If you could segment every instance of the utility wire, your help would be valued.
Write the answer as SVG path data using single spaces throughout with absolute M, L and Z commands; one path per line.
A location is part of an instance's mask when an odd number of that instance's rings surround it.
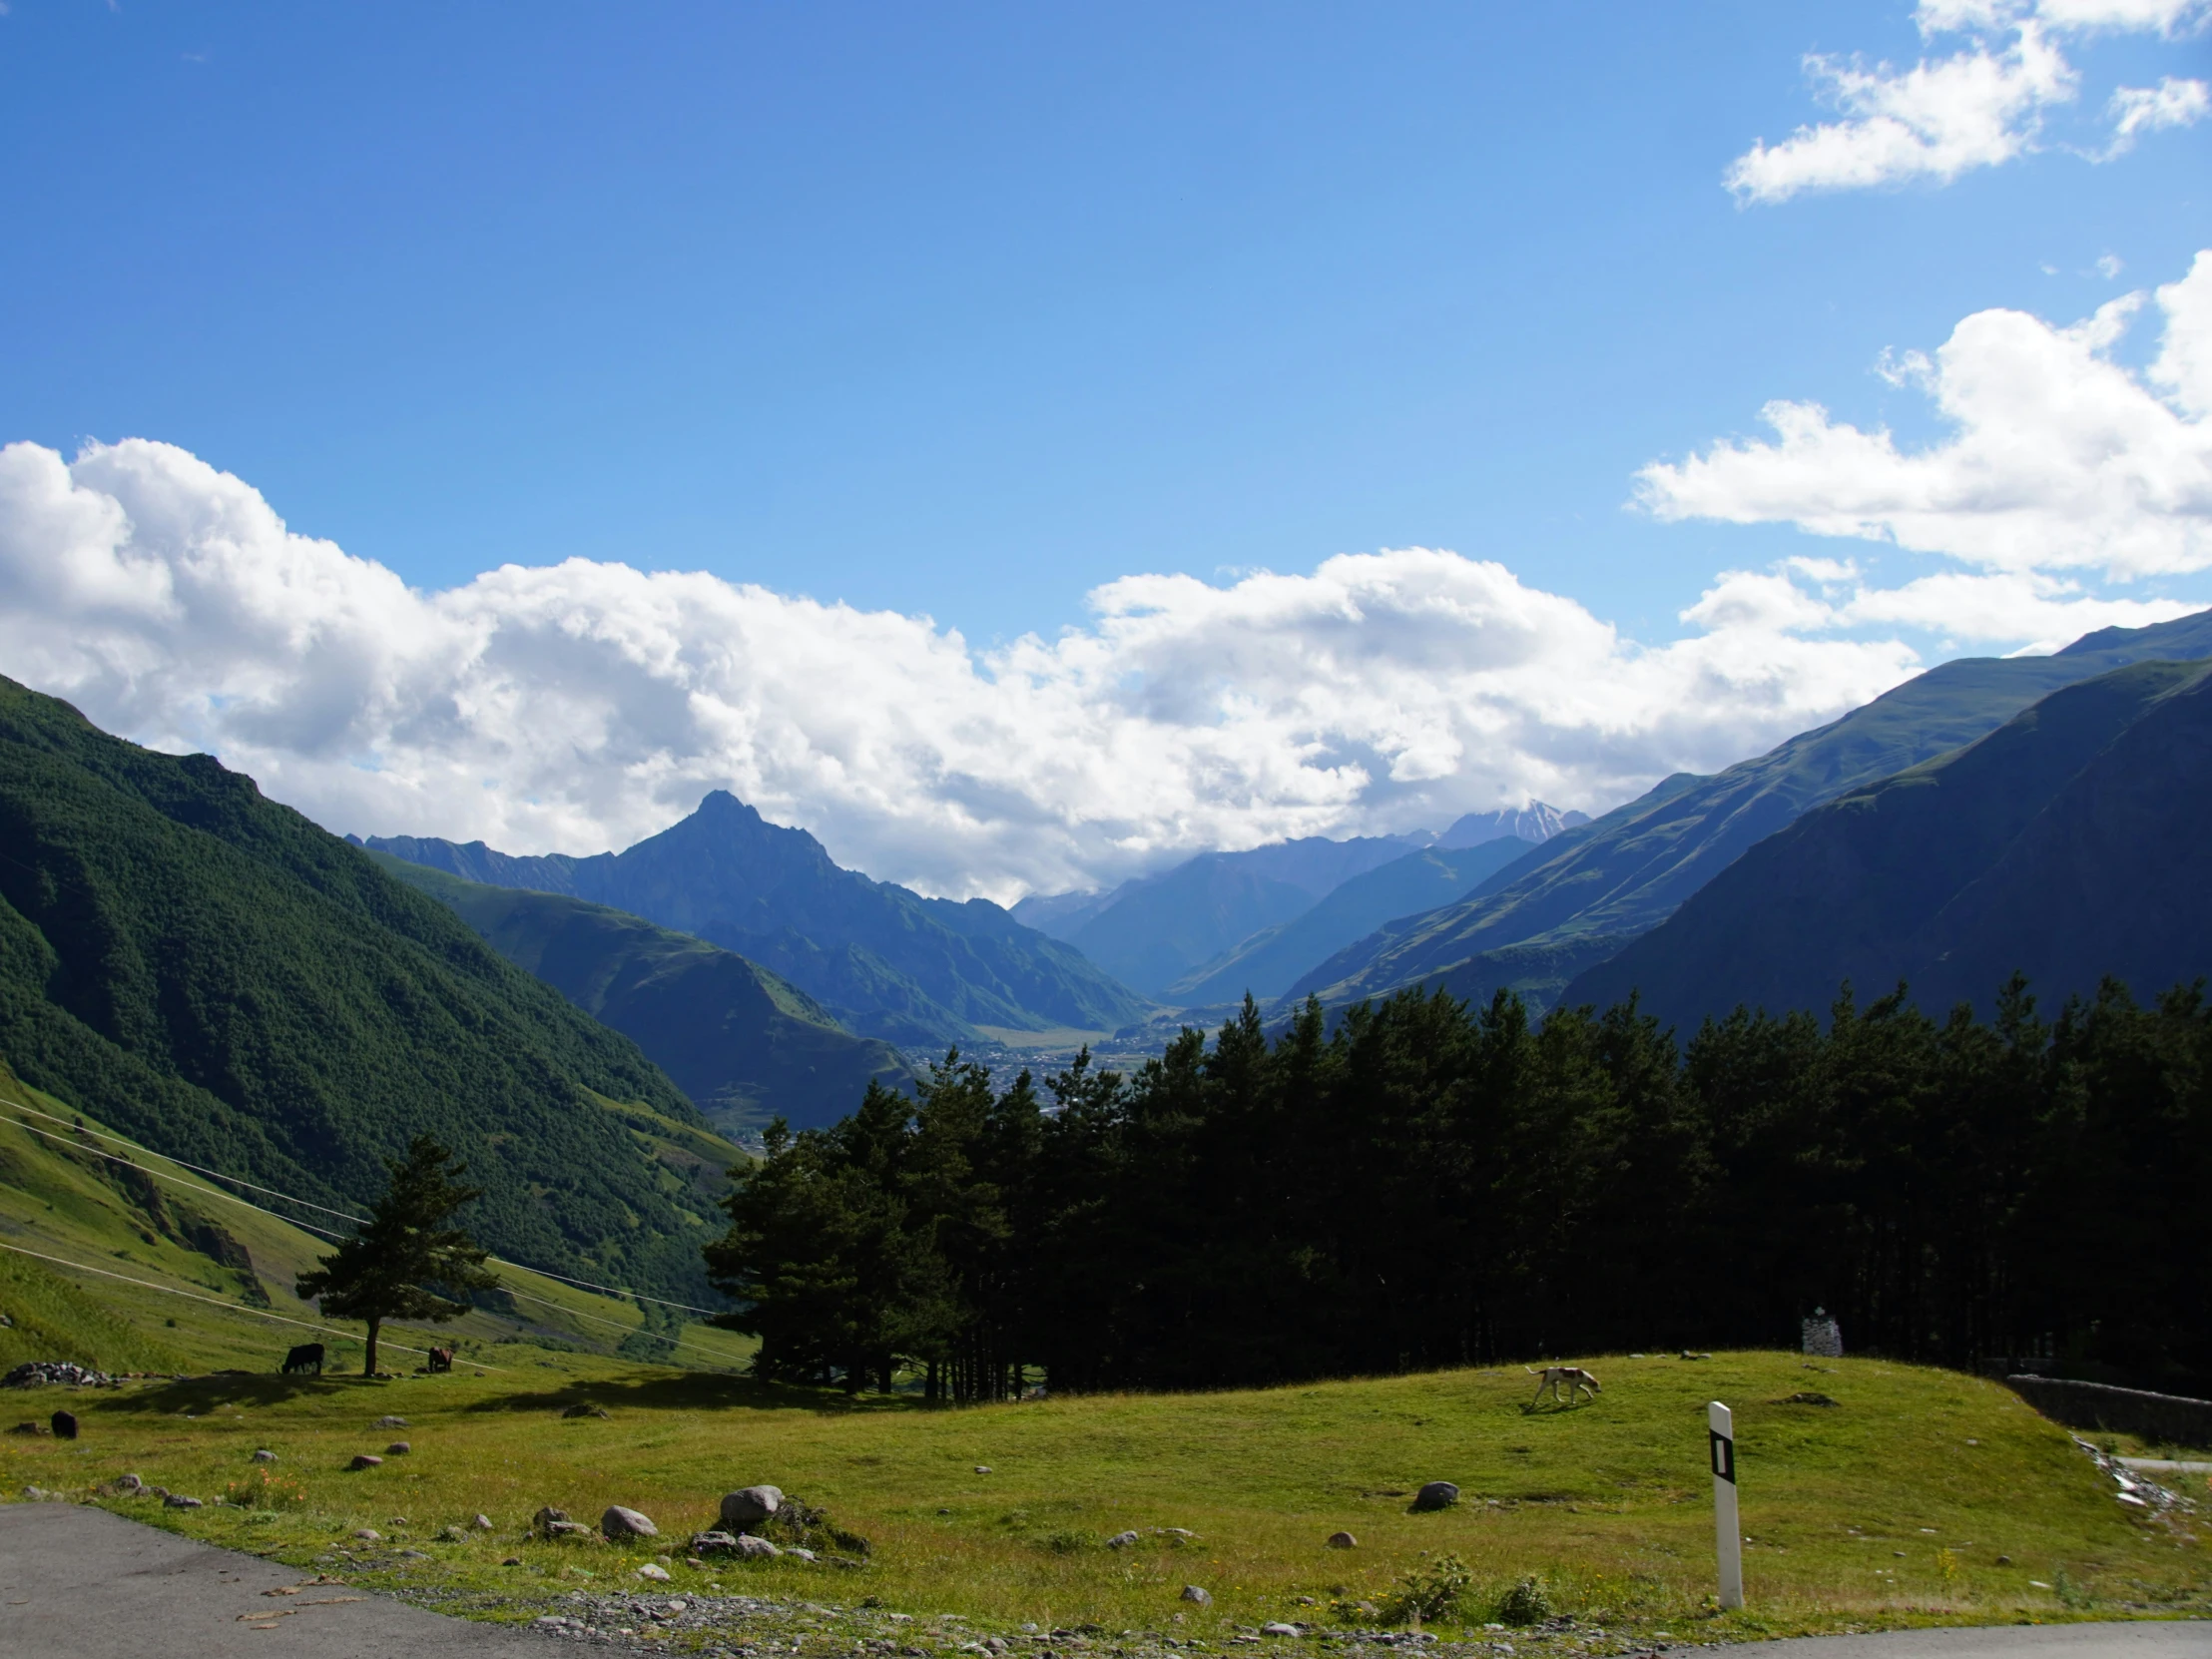
M 208 1304 L 239 1314 L 355 1340 L 349 1333 L 320 1324 L 293 1319 L 240 1306 L 230 1302 L 134 1278 L 103 1269 L 0 1242 L 0 1248 L 43 1261 L 121 1281 L 135 1286 Z M 380 1339 L 379 1345 L 405 1352 L 427 1355 L 428 1351 Z M 471 1359 L 465 1363 L 487 1371 L 506 1371 L 510 1369 Z
M 67 1125 L 78 1133 L 126 1146 L 218 1180 L 222 1180 L 280 1199 L 286 1202 L 352 1222 L 357 1226 L 363 1223 L 366 1218 L 324 1206 L 166 1154 L 156 1152 L 124 1137 L 104 1133 L 73 1122 L 69 1119 L 42 1112 L 25 1104 L 10 1101 L 8 1105 L 48 1121 Z M 667 1307 L 711 1316 L 719 1312 L 655 1297 L 624 1288 L 612 1287 L 581 1280 L 540 1268 L 492 1257 L 492 1261 L 565 1283 L 607 1294 L 629 1297 Z M 289 1223 L 320 1233 L 325 1237 L 336 1238 L 341 1236 L 303 1223 Z M 211 1195 L 230 1199 L 230 1195 L 217 1193 Z M 118 1160 L 133 1164 L 133 1159 Z M 289 1222 L 289 1218 L 277 1217 L 281 1220 Z M 275 1214 L 265 1210 L 264 1214 Z
M 332 1240 L 340 1240 L 342 1236 L 324 1229 L 284 1217 L 245 1199 L 210 1188 L 204 1187 L 158 1170 L 148 1168 L 131 1159 L 100 1151 L 96 1148 L 78 1146 L 67 1137 L 55 1134 L 27 1123 L 18 1123 L 17 1127 L 65 1146 L 76 1152 L 86 1153 L 136 1170 L 150 1178 L 174 1183 L 187 1191 L 201 1196 L 219 1199 L 248 1209 L 290 1226 L 315 1233 Z M 510 1287 L 501 1287 L 511 1298 L 531 1302 L 554 1309 L 567 1317 L 600 1325 L 622 1332 L 626 1335 L 644 1335 L 652 1338 L 655 1334 L 645 1327 L 635 1328 L 594 1315 L 567 1308 L 561 1304 L 514 1290 Z M 670 1343 L 674 1346 L 691 1350 L 727 1364 L 729 1356 L 676 1337 L 665 1336 L 658 1339 Z M 536 1272 L 541 1270 L 525 1268 L 518 1264 L 501 1263 L 506 1266 L 517 1267 L 519 1271 Z M 52 1114 L 34 1113 L 51 1121 L 61 1122 L 66 1120 L 55 1118 Z M 134 1144 L 117 1137 L 102 1137 L 118 1141 L 122 1144 Z M 36 1111 L 32 1108 L 21 1107 L 25 1111 Z M 87 1134 L 98 1133 L 90 1130 L 82 1130 Z M 314 1329 L 329 1329 L 324 1327 L 314 1327 Z M 502 1260 L 494 1256 L 493 1261 Z M 673 1304 L 669 1306 L 684 1306 Z M 270 1189 L 256 1189 L 266 1191 Z M 197 1166 L 186 1165 L 193 1168 Z M 556 1278 L 561 1276 L 548 1276 Z

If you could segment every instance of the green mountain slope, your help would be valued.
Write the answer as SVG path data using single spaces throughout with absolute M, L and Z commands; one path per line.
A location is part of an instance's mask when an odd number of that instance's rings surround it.
M 1825 1010 L 1846 978 L 1864 995 L 1884 995 L 1905 979 L 1922 1005 L 1937 1015 L 1961 999 L 1989 1012 L 1998 988 L 2014 970 L 2025 971 L 2042 1000 L 2089 992 L 2109 973 L 2147 994 L 2212 971 L 2212 844 L 2202 831 L 2212 805 L 2212 669 L 2195 662 L 2136 664 L 2053 694 L 1973 745 L 1844 796 L 1760 843 L 1657 927 L 1567 988 L 1570 1001 L 1610 1001 L 1640 988 L 1647 1010 L 1685 1027 L 1739 1005 Z
M 158 1149 L 309 1197 L 360 1204 L 382 1190 L 384 1157 L 427 1130 L 457 1148 L 486 1192 L 474 1224 L 500 1253 L 560 1272 L 648 1288 L 701 1285 L 698 1245 L 712 1210 L 707 1195 L 661 1157 L 668 1135 L 712 1138 L 698 1112 L 629 1039 L 596 1023 L 479 940 L 458 917 L 206 756 L 159 756 L 99 732 L 67 705 L 0 679 L 0 1049 L 23 1079 Z
M 1360 941 L 1302 977 L 1289 994 L 1340 1004 L 1417 982 L 1483 1001 L 1498 986 L 1512 986 L 1547 1004 L 1566 980 L 1615 954 L 1630 939 L 1650 929 L 1752 846 L 1814 807 L 1976 740 L 2049 693 L 2134 662 L 2212 657 L 2212 611 L 2148 628 L 2103 630 L 2050 657 L 1956 660 L 1917 677 L 1850 715 L 1712 777 L 1675 776 L 1636 801 L 1554 838 L 1492 877 L 1461 902 Z
M 395 876 L 445 903 L 505 957 L 553 986 L 591 1016 L 633 1038 L 724 1134 L 754 1133 L 781 1115 L 795 1128 L 825 1127 L 854 1110 L 871 1080 L 895 1088 L 914 1076 L 903 1057 L 885 1041 L 848 1034 L 818 1002 L 760 966 L 733 952 L 614 909 L 561 895 L 473 882 L 381 852 L 369 853 Z
M 1295 919 L 1264 929 L 1165 988 L 1164 997 L 1195 1006 L 1240 1001 L 1247 992 L 1265 1001 L 1279 996 L 1312 967 L 1396 918 L 1410 917 L 1456 901 L 1482 880 L 1532 849 L 1532 842 L 1507 835 L 1454 850 L 1438 846 L 1413 852 L 1348 879 Z
M 1022 925 L 989 900 L 934 900 L 835 865 L 816 838 L 802 830 L 767 824 L 755 810 L 718 790 L 690 818 L 618 854 L 517 856 L 431 837 L 371 837 L 365 845 L 477 882 L 560 893 L 613 907 L 738 952 L 811 994 L 849 1030 L 895 1043 L 968 1043 L 978 1040 L 977 1028 L 1109 1030 L 1142 1016 L 1148 1004 L 1070 946 Z

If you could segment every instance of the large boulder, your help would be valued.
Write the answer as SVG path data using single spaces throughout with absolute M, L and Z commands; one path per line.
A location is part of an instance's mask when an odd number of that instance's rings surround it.
M 1433 1511 L 1448 1508 L 1457 1502 L 1460 1494 L 1459 1489 L 1454 1483 L 1443 1480 L 1434 1480 L 1423 1484 L 1417 1492 L 1411 1507 L 1417 1511 Z
M 659 1536 L 656 1524 L 642 1512 L 620 1505 L 609 1505 L 601 1519 L 601 1530 L 610 1542 L 618 1542 L 631 1538 Z
M 783 1504 L 785 1494 L 776 1486 L 761 1484 L 728 1493 L 721 1499 L 720 1518 L 724 1528 L 733 1531 L 741 1531 L 760 1524 L 776 1514 Z

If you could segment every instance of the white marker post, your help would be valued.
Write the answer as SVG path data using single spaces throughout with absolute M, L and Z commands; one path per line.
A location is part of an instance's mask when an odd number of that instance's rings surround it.
M 1744 1602 L 1741 1550 L 1732 1414 L 1728 1406 L 1715 1400 L 1709 1404 L 1709 1452 L 1714 1479 L 1719 1589 L 1719 1603 L 1724 1610 L 1742 1609 Z

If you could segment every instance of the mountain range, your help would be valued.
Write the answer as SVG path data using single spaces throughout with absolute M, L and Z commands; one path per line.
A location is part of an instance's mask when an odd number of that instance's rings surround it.
M 427 837 L 370 837 L 366 846 L 482 884 L 549 892 L 608 906 L 738 952 L 806 992 L 849 1031 L 893 1043 L 929 1047 L 993 1039 L 994 1033 L 1115 1029 L 1147 1011 L 1145 1001 L 1065 943 L 1029 927 L 987 899 L 937 900 L 841 867 L 804 830 L 776 826 L 726 792 L 716 790 L 691 817 L 619 853 L 510 855 L 484 845 Z
M 1569 985 L 1566 1000 L 1606 1005 L 1638 990 L 1646 1010 L 1686 1029 L 1738 1006 L 1823 1010 L 1846 979 L 1864 999 L 1905 984 L 1918 1004 L 1938 1017 L 1958 1001 L 1991 1013 L 1998 988 L 2017 970 L 2045 1003 L 2094 990 L 2108 973 L 2148 995 L 2212 968 L 2212 843 L 2203 832 L 2212 804 L 2212 665 L 2163 661 L 2131 665 L 2052 693 L 1972 745 L 1846 794 L 1749 849 L 1657 927 Z
M 883 1040 L 853 1036 L 814 999 L 762 966 L 734 952 L 617 910 L 562 895 L 476 883 L 381 852 L 370 852 L 391 874 L 444 903 L 507 959 L 552 986 L 592 1017 L 632 1038 L 723 1134 L 753 1135 L 779 1116 L 795 1129 L 827 1126 L 852 1111 L 872 1081 L 894 1088 L 911 1083 L 914 1075 L 899 1051 Z
M 460 1154 L 484 1195 L 470 1211 L 476 1233 L 503 1255 L 561 1272 L 698 1300 L 705 1287 L 699 1249 L 737 1148 L 713 1135 L 691 1102 L 637 1047 L 492 950 L 454 914 L 205 755 L 172 758 L 101 733 L 67 704 L 0 679 L 0 1055 L 27 1084 L 93 1113 L 153 1148 L 338 1207 L 368 1203 L 385 1189 L 385 1165 L 416 1133 L 433 1133 Z
M 2056 690 L 2130 664 L 2160 659 L 2190 661 L 2212 656 L 2212 611 L 2162 624 L 2094 632 L 2053 656 L 1954 660 L 1919 676 L 1844 717 L 1714 776 L 1675 775 L 1636 801 L 1555 836 L 1487 878 L 1456 903 L 1385 925 L 1300 976 L 1283 1001 L 1315 994 L 1338 1006 L 1413 984 L 1485 1001 L 1496 988 L 1515 988 L 1539 1008 L 1557 1000 L 1570 981 L 1620 952 L 1757 844 L 1814 808 L 1972 742 Z

